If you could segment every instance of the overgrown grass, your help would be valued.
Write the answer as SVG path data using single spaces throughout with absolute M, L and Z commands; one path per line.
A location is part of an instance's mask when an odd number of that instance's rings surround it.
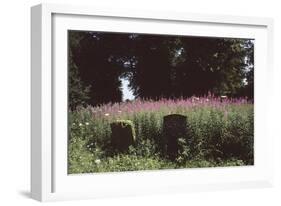
M 242 99 L 238 100 L 227 100 L 222 102 L 218 99 L 212 99 L 203 98 L 199 99 L 162 100 L 156 101 L 147 100 L 116 104 L 111 104 L 95 107 L 80 108 L 74 111 L 69 112 L 69 130 L 68 161 L 68 173 L 82 173 L 105 172 L 128 171 L 153 169 L 205 167 L 251 165 L 254 163 L 253 150 L 254 139 L 253 135 L 254 131 L 254 123 L 253 104 Z M 174 161 L 169 160 L 165 152 L 165 146 L 163 142 L 163 116 L 173 113 L 187 115 L 187 135 L 178 139 L 179 148 L 177 156 Z M 135 146 L 130 146 L 128 152 L 120 154 L 114 153 L 110 145 L 110 138 L 111 134 L 110 123 L 118 119 L 131 120 L 135 126 L 137 142 Z

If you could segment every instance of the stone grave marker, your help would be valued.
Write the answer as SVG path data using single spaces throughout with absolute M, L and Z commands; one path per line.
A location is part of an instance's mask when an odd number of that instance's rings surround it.
M 177 114 L 172 114 L 170 115 L 164 116 L 163 127 L 163 132 L 166 143 L 166 145 L 167 153 L 170 159 L 174 159 L 176 158 L 179 147 L 178 143 L 178 139 L 181 138 L 185 137 L 187 132 L 187 117 L 183 115 Z
M 128 150 L 129 146 L 134 144 L 136 140 L 135 130 L 133 122 L 129 120 L 116 120 L 110 124 L 111 128 L 111 143 L 114 149 L 118 151 L 119 152 L 124 152 Z

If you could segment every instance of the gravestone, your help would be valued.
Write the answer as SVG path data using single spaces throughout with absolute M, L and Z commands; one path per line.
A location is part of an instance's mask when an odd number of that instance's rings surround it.
M 114 122 L 113 122 L 110 124 L 111 128 L 111 143 L 114 149 L 119 152 L 124 152 L 128 150 L 129 146 L 134 144 L 136 140 L 136 138 L 134 126 L 133 122 L 129 120 L 118 120 Z
M 178 143 L 178 139 L 181 138 L 185 137 L 187 132 L 187 117 L 183 115 L 177 114 L 173 114 L 165 116 L 164 115 L 163 130 L 163 131 L 166 143 L 167 154 L 170 159 L 174 159 L 176 158 L 179 147 Z

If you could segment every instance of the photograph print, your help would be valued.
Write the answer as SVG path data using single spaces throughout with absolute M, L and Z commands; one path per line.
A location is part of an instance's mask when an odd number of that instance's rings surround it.
M 151 34 L 107 32 L 97 31 L 84 31 L 68 30 L 68 158 L 68 174 L 118 172 L 146 170 L 179 169 L 220 167 L 249 166 L 254 165 L 254 47 L 255 39 Z

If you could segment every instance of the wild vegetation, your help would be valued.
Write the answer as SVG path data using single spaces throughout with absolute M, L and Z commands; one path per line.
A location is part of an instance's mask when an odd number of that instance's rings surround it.
M 201 98 L 197 99 L 191 98 L 190 99 L 172 100 L 163 99 L 158 101 L 149 100 L 110 104 L 94 107 L 80 108 L 69 114 L 70 135 L 69 152 L 69 173 L 81 173 L 154 169 L 197 167 L 231 166 L 240 165 L 253 165 L 253 104 L 244 99 L 225 100 L 222 102 L 218 99 Z M 163 117 L 171 113 L 187 115 L 187 134 L 178 139 L 179 148 L 174 160 L 168 159 L 163 140 Z M 136 144 L 129 147 L 128 151 L 120 153 L 115 151 L 111 144 L 111 132 L 110 123 L 120 119 L 130 120 L 134 124 L 136 136 Z
M 68 63 L 69 67 L 68 84 L 69 129 L 68 144 L 68 173 L 78 173 L 107 172 L 158 169 L 252 165 L 254 161 L 254 45 L 253 39 L 217 38 L 143 34 L 99 32 L 83 31 L 68 31 L 69 54 Z M 167 115 L 177 115 L 182 118 L 180 132 L 173 133 L 173 126 L 167 133 L 167 124 L 164 120 Z M 134 96 L 134 100 L 126 100 L 123 90 L 122 80 L 129 81 L 128 87 Z M 169 143 L 168 138 L 174 140 Z

